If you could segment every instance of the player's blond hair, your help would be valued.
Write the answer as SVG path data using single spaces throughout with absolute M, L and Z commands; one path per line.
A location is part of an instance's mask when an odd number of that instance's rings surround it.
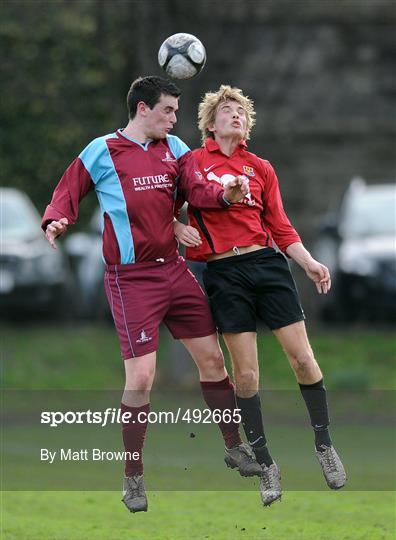
M 209 137 L 214 138 L 213 132 L 208 129 L 214 124 L 217 110 L 219 105 L 224 102 L 230 100 L 235 101 L 242 106 L 245 111 L 247 121 L 246 130 L 243 138 L 247 141 L 250 137 L 251 128 L 255 125 L 255 118 L 254 103 L 248 96 L 244 96 L 241 89 L 227 85 L 221 85 L 217 92 L 207 92 L 199 105 L 198 112 L 198 127 L 201 132 L 202 143 Z

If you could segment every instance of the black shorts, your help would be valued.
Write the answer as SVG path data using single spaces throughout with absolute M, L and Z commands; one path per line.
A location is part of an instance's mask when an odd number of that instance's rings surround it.
M 257 319 L 261 319 L 272 331 L 305 319 L 304 313 L 300 303 L 295 283 L 285 256 L 271 248 L 266 248 L 249 253 L 225 258 L 209 262 L 203 276 L 204 285 L 209 298 L 213 316 L 219 331 L 223 333 L 257 332 Z

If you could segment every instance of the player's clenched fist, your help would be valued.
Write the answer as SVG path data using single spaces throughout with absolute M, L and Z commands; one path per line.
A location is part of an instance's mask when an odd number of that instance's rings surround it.
M 249 182 L 247 178 L 243 175 L 239 175 L 229 182 L 227 184 L 224 189 L 224 195 L 230 203 L 235 203 L 241 201 L 249 192 Z
M 55 244 L 55 239 L 62 234 L 67 230 L 68 221 L 67 218 L 62 218 L 58 221 L 53 221 L 47 226 L 45 235 L 48 241 L 53 248 L 57 249 L 56 242 Z

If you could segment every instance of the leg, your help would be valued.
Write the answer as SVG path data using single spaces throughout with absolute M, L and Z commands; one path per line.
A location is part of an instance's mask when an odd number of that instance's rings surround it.
M 208 336 L 196 338 L 182 339 L 180 340 L 186 348 L 192 357 L 198 368 L 200 377 L 200 381 L 210 381 L 215 382 L 224 380 L 227 376 L 227 372 L 224 363 L 224 358 L 218 341 L 217 334 L 214 333 Z
M 241 333 L 224 333 L 223 337 L 230 354 L 233 366 L 233 371 L 235 380 L 237 396 L 244 398 L 249 398 L 257 394 L 259 386 L 259 371 L 257 351 L 257 332 L 243 332 Z
M 316 452 L 328 485 L 334 489 L 338 489 L 344 485 L 346 480 L 345 470 L 332 444 L 328 428 L 329 418 L 326 390 L 324 386 L 322 373 L 315 359 L 308 339 L 304 322 L 301 321 L 273 331 L 285 352 L 299 384 L 302 395 L 306 404 L 314 431 Z
M 304 321 L 300 321 L 295 323 L 273 331 L 274 334 L 280 343 L 285 352 L 299 384 L 309 385 L 317 383 L 323 378 L 321 371 L 314 357 L 308 338 Z
M 224 358 L 217 339 L 217 333 L 201 338 L 183 339 L 182 341 L 190 353 L 198 367 L 200 375 L 201 387 L 204 399 L 208 406 L 212 411 L 216 409 L 227 415 L 226 420 L 230 413 L 234 421 L 220 421 L 219 425 L 225 444 L 225 458 L 227 465 L 238 469 L 242 476 L 251 476 L 260 472 L 257 464 L 248 446 L 242 442 L 239 433 L 239 426 L 238 417 L 235 417 L 236 409 L 234 386 L 230 380 L 224 365 Z
M 227 410 L 232 413 L 235 409 L 235 397 L 233 385 L 229 378 L 224 365 L 224 358 L 217 339 L 217 334 L 213 334 L 205 337 L 185 339 L 181 340 L 193 358 L 199 370 L 202 391 L 205 401 L 211 410 L 218 409 L 222 411 Z M 238 445 L 242 442 L 239 435 L 239 425 L 236 421 L 227 423 L 221 420 L 219 427 L 222 433 L 226 446 L 230 448 Z
M 125 405 L 132 407 L 137 407 L 148 403 L 150 398 L 150 393 L 154 379 L 156 366 L 156 352 L 152 352 L 142 356 L 128 359 L 124 361 L 125 373 L 125 386 L 122 401 Z
M 156 351 L 145 355 L 125 360 L 125 368 L 126 380 L 121 405 L 121 410 L 124 418 L 122 431 L 125 451 L 130 453 L 130 458 L 135 453 L 139 455 L 139 460 L 131 459 L 126 459 L 125 466 L 124 491 L 123 501 L 129 510 L 134 512 L 147 510 L 147 500 L 143 480 L 143 448 L 147 425 L 147 416 L 150 410 L 149 399 L 155 373 L 156 357 Z M 125 418 L 128 413 L 129 417 Z
M 237 389 L 237 403 L 241 411 L 243 425 L 247 439 L 255 454 L 257 461 L 260 465 L 260 492 L 263 503 L 266 507 L 281 498 L 280 472 L 270 455 L 267 446 L 262 417 L 260 397 L 258 392 L 259 388 L 259 370 L 257 352 L 257 332 L 243 332 L 241 333 L 224 333 L 224 339 L 232 359 L 234 375 Z
M 172 274 L 172 305 L 164 320 L 174 338 L 180 339 L 193 358 L 199 370 L 202 392 L 206 403 L 211 410 L 218 409 L 221 413 L 221 420 L 218 424 L 225 442 L 226 449 L 232 450 L 236 457 L 236 464 L 241 474 L 252 475 L 251 469 L 257 466 L 247 445 L 242 443 L 239 433 L 239 416 L 236 410 L 234 387 L 228 376 L 224 366 L 224 359 L 218 341 L 215 327 L 207 300 L 197 281 L 186 266 L 185 262 L 178 261 Z
M 331 446 L 331 441 L 328 429 L 329 421 L 326 391 L 323 385 L 323 378 L 319 367 L 315 359 L 310 345 L 308 339 L 304 322 L 301 321 L 273 331 L 285 351 L 298 382 L 309 413 L 315 434 L 315 442 L 317 451 L 322 444 L 327 446 Z
M 256 332 L 245 332 L 241 333 L 225 333 L 223 337 L 231 356 L 236 387 L 237 403 L 241 411 L 242 421 L 247 439 L 255 454 L 258 463 L 270 466 L 273 462 L 267 448 L 263 424 L 260 399 L 258 391 L 259 387 L 259 370 L 257 352 L 257 336 Z

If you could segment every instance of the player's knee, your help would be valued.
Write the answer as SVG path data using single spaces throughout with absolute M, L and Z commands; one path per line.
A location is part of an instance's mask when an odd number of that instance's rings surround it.
M 291 355 L 292 364 L 297 371 L 302 372 L 306 372 L 311 370 L 316 364 L 316 362 L 312 350 L 306 349 L 308 350 L 299 351 Z
M 212 350 L 207 354 L 205 356 L 204 362 L 202 362 L 200 367 L 200 371 L 205 373 L 211 376 L 218 376 L 224 373 L 224 358 L 221 350 L 218 348 Z
M 257 370 L 250 368 L 243 368 L 235 372 L 235 380 L 237 388 L 244 391 L 242 392 L 251 391 L 255 391 L 258 387 L 258 380 L 259 376 Z
M 221 351 L 219 347 L 211 352 L 210 359 L 211 364 L 213 367 L 213 369 L 217 369 L 220 370 L 224 369 L 224 359 L 222 351 Z
M 144 369 L 137 372 L 132 375 L 127 382 L 127 386 L 131 389 L 138 391 L 146 391 L 151 389 L 154 374 L 152 370 L 148 369 Z

